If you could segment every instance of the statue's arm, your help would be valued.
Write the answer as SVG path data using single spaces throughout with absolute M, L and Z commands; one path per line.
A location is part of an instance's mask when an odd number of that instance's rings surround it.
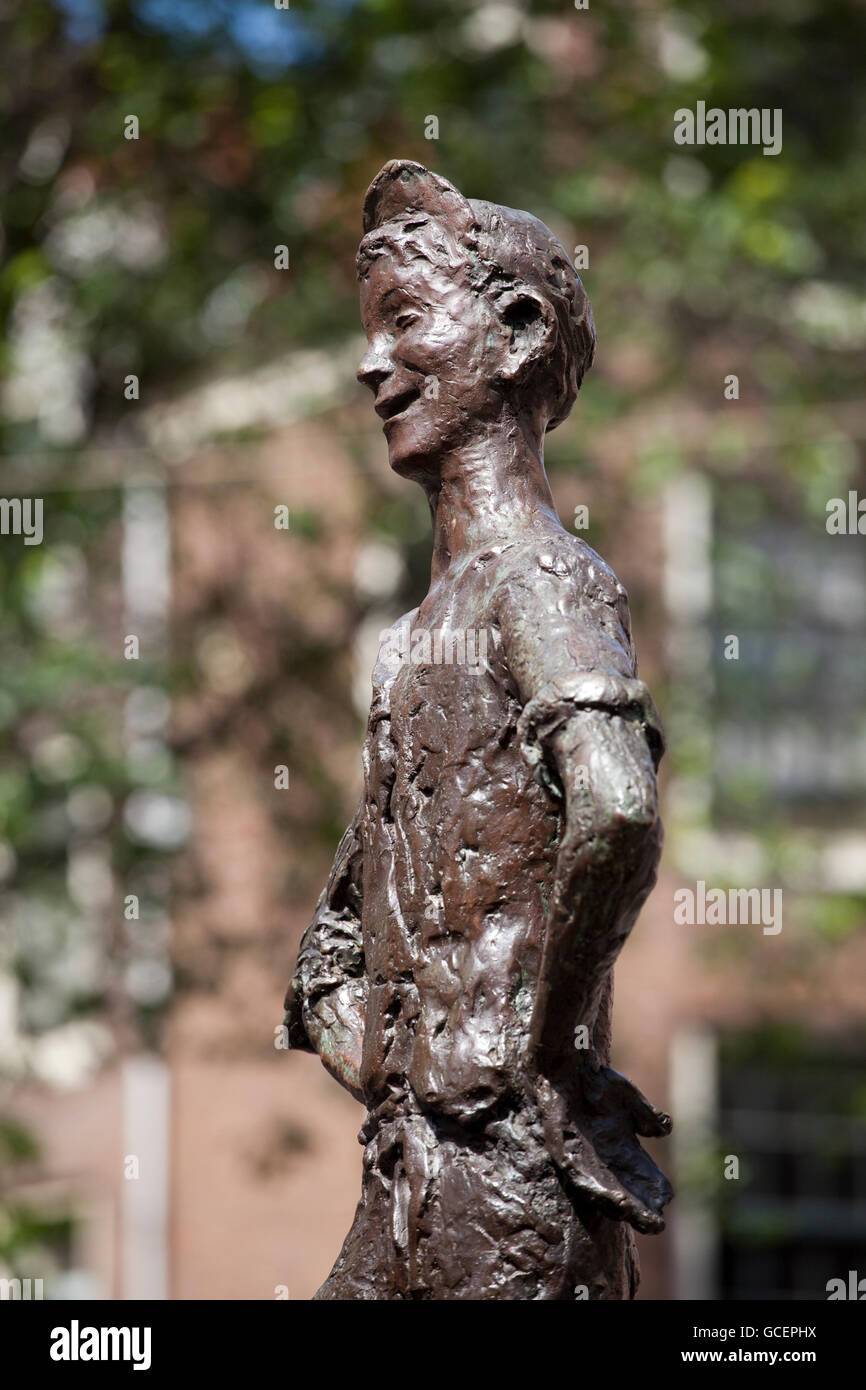
M 361 922 L 361 858 L 357 815 L 340 842 L 326 888 L 321 895 L 312 921 L 301 941 L 297 962 L 285 1001 L 289 1047 L 318 1053 L 325 1067 L 358 1099 L 362 1099 L 359 1075 L 364 1032 L 366 989 Z
M 607 1063 L 610 970 L 654 882 L 662 837 L 657 801 L 656 769 L 664 746 L 659 719 L 647 688 L 637 677 L 624 593 L 617 585 L 599 596 L 599 575 L 539 573 L 526 566 L 528 580 L 509 589 L 499 612 L 505 655 L 523 706 L 518 728 L 525 755 L 560 810 L 557 852 L 528 1037 L 527 1078 L 534 1090 L 549 1152 L 577 1188 L 612 1216 L 647 1232 L 663 1228 L 662 1209 L 671 1196 L 670 1185 L 635 1137 L 667 1134 L 671 1120 Z M 575 1028 L 586 1026 L 588 1043 L 575 1044 Z
M 584 1023 L 593 1037 L 599 1006 L 613 965 L 655 880 L 663 833 L 659 817 L 653 735 L 647 731 L 647 713 L 637 681 L 631 682 L 631 707 L 628 686 L 619 691 L 623 704 L 600 707 L 560 704 L 558 717 L 545 739 L 547 762 L 562 798 L 561 829 L 537 990 L 530 1027 L 530 1048 L 539 1071 L 546 1073 L 572 1049 L 575 1027 Z M 580 682 L 574 682 L 573 700 L 580 701 Z
M 542 1070 L 573 1051 L 573 1028 L 584 1023 L 593 1037 L 601 998 L 612 966 L 654 881 L 662 835 L 658 812 L 656 770 L 664 745 L 660 721 L 646 686 L 637 677 L 625 592 L 602 562 L 589 552 L 592 562 L 557 558 L 556 565 L 530 556 L 501 593 L 499 615 L 506 659 L 523 705 L 519 731 L 524 752 L 561 812 L 558 849 L 530 1034 L 531 1059 Z
M 670 1185 L 635 1136 L 662 1136 L 670 1131 L 670 1118 L 606 1063 L 611 969 L 655 880 L 662 836 L 657 803 L 656 766 L 662 745 L 654 708 L 644 687 L 635 679 L 597 681 L 576 676 L 552 700 L 544 694 L 523 712 L 531 719 L 546 710 L 545 731 L 533 748 L 547 757 L 550 782 L 562 798 L 559 844 L 529 1034 L 527 1061 L 550 1153 L 578 1188 L 603 1205 L 609 1214 L 647 1232 L 663 1228 L 662 1209 L 671 1196 Z M 585 1041 L 576 1049 L 575 1029 L 586 1025 Z

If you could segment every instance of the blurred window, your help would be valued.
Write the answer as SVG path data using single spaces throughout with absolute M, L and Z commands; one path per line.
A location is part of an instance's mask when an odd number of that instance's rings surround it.
M 764 486 L 733 483 L 716 488 L 713 503 L 711 635 L 715 742 L 713 796 L 716 822 L 758 828 L 770 817 L 812 826 L 845 825 L 866 789 L 866 544 L 862 535 L 830 535 L 819 518 L 772 506 L 772 493 Z
M 818 1042 L 786 1030 L 722 1036 L 718 1053 L 719 1102 L 718 1129 L 722 1156 L 739 1156 L 740 1178 L 725 1181 L 720 1226 L 718 1296 L 723 1299 L 827 1299 L 827 1281 L 842 1278 L 847 1285 L 851 1269 L 866 1279 L 866 1039 Z

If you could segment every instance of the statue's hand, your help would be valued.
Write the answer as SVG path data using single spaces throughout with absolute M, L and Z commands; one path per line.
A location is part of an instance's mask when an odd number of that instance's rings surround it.
M 630 1117 L 635 1133 L 645 1137 L 664 1137 L 672 1131 L 672 1120 L 668 1114 L 653 1105 L 633 1083 L 609 1066 L 601 1065 L 586 1072 L 583 1077 L 583 1087 L 585 1096 L 598 1115 L 622 1117 L 625 1113 Z
M 360 1078 L 360 1071 L 364 1034 L 364 981 L 351 978 L 304 1007 L 304 1023 L 308 1037 L 327 1070 L 359 1100 L 363 1100 Z
M 670 1132 L 671 1118 L 653 1105 L 626 1078 L 610 1068 L 587 1059 L 580 1068 L 554 1081 L 540 1075 L 536 1082 L 536 1097 L 549 1153 L 574 1187 L 611 1217 L 624 1220 L 642 1232 L 657 1232 L 664 1228 L 662 1211 L 673 1192 L 663 1173 L 640 1145 L 636 1136 L 660 1137 Z

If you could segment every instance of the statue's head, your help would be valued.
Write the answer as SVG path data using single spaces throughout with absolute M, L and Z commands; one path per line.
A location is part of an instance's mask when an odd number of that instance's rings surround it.
M 595 333 L 589 300 L 566 251 L 545 225 L 532 215 L 486 202 L 466 199 L 452 184 L 411 160 L 394 160 L 385 165 L 369 187 L 364 206 L 364 234 L 358 254 L 362 317 L 369 344 L 357 376 L 373 390 L 388 440 L 391 466 L 397 471 L 424 480 L 437 475 L 437 461 L 461 442 L 482 436 L 506 415 L 541 433 L 566 419 L 594 353 Z

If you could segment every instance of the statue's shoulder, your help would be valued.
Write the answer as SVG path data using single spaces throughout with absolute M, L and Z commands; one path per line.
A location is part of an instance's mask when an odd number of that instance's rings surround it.
M 377 708 L 382 698 L 387 696 L 388 691 L 409 649 L 411 626 L 418 612 L 417 607 L 403 615 L 378 634 L 378 648 L 372 671 L 373 698 L 373 709 Z
M 511 590 L 528 598 L 535 593 L 541 601 L 580 605 L 603 603 L 619 609 L 627 608 L 627 592 L 611 568 L 596 551 L 581 538 L 571 534 L 560 527 L 551 527 L 547 533 L 516 542 L 502 557 L 499 580 L 501 592 L 506 593 Z

